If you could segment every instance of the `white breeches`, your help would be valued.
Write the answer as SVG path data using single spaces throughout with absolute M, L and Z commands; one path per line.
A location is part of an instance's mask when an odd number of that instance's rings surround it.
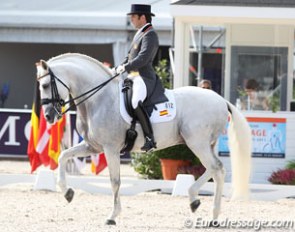
M 139 101 L 141 101 L 143 102 L 147 96 L 147 91 L 146 86 L 141 76 L 133 76 L 135 77 L 130 77 L 131 80 L 133 80 L 133 88 L 132 105 L 133 109 L 136 109 L 138 105 Z

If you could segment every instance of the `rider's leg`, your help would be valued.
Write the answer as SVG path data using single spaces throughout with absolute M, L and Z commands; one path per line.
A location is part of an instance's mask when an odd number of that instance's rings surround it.
M 142 151 L 146 151 L 146 152 L 152 149 L 152 148 L 156 148 L 156 144 L 154 140 L 153 131 L 152 126 L 150 122 L 149 117 L 144 108 L 142 105 L 141 101 L 140 101 L 137 107 L 134 111 L 142 127 L 145 138 L 145 143 L 141 149 Z
M 146 97 L 147 95 L 146 87 L 144 83 L 144 82 L 140 76 L 136 76 L 138 77 L 133 78 L 133 88 L 132 105 L 137 118 L 139 121 L 142 127 L 145 138 L 145 143 L 141 149 L 141 150 L 146 151 L 148 151 L 153 148 L 156 148 L 156 144 L 154 140 L 153 131 L 151 123 L 149 117 L 144 108 L 142 105 L 142 103 Z
M 140 76 L 136 76 L 131 78 L 133 82 L 133 86 L 132 101 L 132 105 L 133 109 L 136 109 L 140 100 L 143 103 L 147 96 L 147 91 L 146 86 L 143 80 Z

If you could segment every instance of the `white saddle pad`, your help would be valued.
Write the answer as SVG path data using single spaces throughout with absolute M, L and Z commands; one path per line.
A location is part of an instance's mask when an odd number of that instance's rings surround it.
M 162 103 L 156 104 L 156 109 L 154 109 L 150 118 L 152 124 L 153 123 L 157 123 L 166 122 L 170 121 L 174 119 L 176 114 L 176 107 L 175 98 L 172 90 L 165 89 L 165 94 L 169 101 Z M 125 107 L 124 98 L 124 96 L 122 92 L 122 81 L 119 82 L 120 98 L 120 113 L 123 118 L 127 123 L 131 124 L 132 119 L 128 113 Z

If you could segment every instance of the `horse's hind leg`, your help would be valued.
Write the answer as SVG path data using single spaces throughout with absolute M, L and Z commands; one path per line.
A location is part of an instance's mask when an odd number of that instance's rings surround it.
M 121 210 L 121 205 L 120 201 L 119 190 L 121 182 L 120 177 L 120 157 L 119 152 L 116 152 L 110 149 L 105 148 L 105 153 L 108 165 L 113 195 L 113 205 L 114 203 L 113 209 L 106 222 L 107 225 L 116 225 L 115 218 L 120 214 Z
M 222 192 L 223 188 L 224 178 L 225 173 L 222 164 L 216 156 L 215 156 L 213 151 L 214 145 L 210 146 L 210 145 L 207 146 L 203 144 L 200 146 L 192 146 L 188 145 L 195 154 L 198 154 L 198 157 L 206 169 L 205 173 L 189 188 L 189 197 L 191 209 L 194 213 L 200 204 L 200 202 L 197 198 L 199 189 L 213 176 L 215 183 L 215 194 L 214 199 L 213 216 L 213 220 L 217 220 L 220 210 Z
M 66 164 L 69 159 L 75 157 L 85 157 L 89 156 L 94 153 L 87 145 L 84 141 L 79 144 L 66 150 L 65 150 L 60 154 L 58 162 L 59 163 L 58 168 L 58 175 L 57 182 L 59 186 L 67 201 L 70 202 L 72 201 L 74 195 L 74 191 L 70 188 L 69 189 L 67 188 L 66 177 Z
M 207 160 L 205 161 L 200 159 L 202 164 L 206 167 L 206 171 L 204 172 L 202 176 L 199 177 L 196 181 L 189 189 L 189 195 L 190 205 L 192 212 L 195 212 L 199 206 L 200 205 L 200 201 L 198 198 L 199 189 L 212 177 L 212 172 L 211 168 L 207 168 L 205 163 L 209 162 Z M 194 150 L 194 148 L 190 147 L 193 152 Z
M 215 184 L 214 207 L 213 205 L 213 220 L 217 220 L 220 212 L 221 206 L 221 201 L 224 183 L 225 174 L 225 170 L 221 161 L 215 156 L 214 151 L 214 147 L 212 146 L 211 150 L 211 154 L 214 156 L 215 160 L 214 164 L 212 165 L 213 173 L 213 177 Z

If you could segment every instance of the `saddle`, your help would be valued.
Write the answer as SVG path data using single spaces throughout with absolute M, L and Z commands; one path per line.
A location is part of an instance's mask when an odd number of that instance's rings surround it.
M 130 78 L 126 78 L 123 83 L 123 87 L 122 90 L 124 98 L 124 104 L 127 112 L 130 116 L 132 118 L 131 125 L 131 126 L 126 132 L 124 150 L 123 149 L 119 152 L 122 154 L 122 153 L 131 151 L 133 147 L 138 134 L 136 130 L 135 129 L 137 120 L 132 105 L 133 86 L 133 82 Z M 143 102 L 143 106 L 149 116 L 150 117 L 156 104 L 168 101 L 168 99 L 165 95 L 164 93 L 164 89 L 161 84 L 159 79 L 157 75 L 157 79 L 156 84 L 150 96 L 147 96 L 146 100 Z

